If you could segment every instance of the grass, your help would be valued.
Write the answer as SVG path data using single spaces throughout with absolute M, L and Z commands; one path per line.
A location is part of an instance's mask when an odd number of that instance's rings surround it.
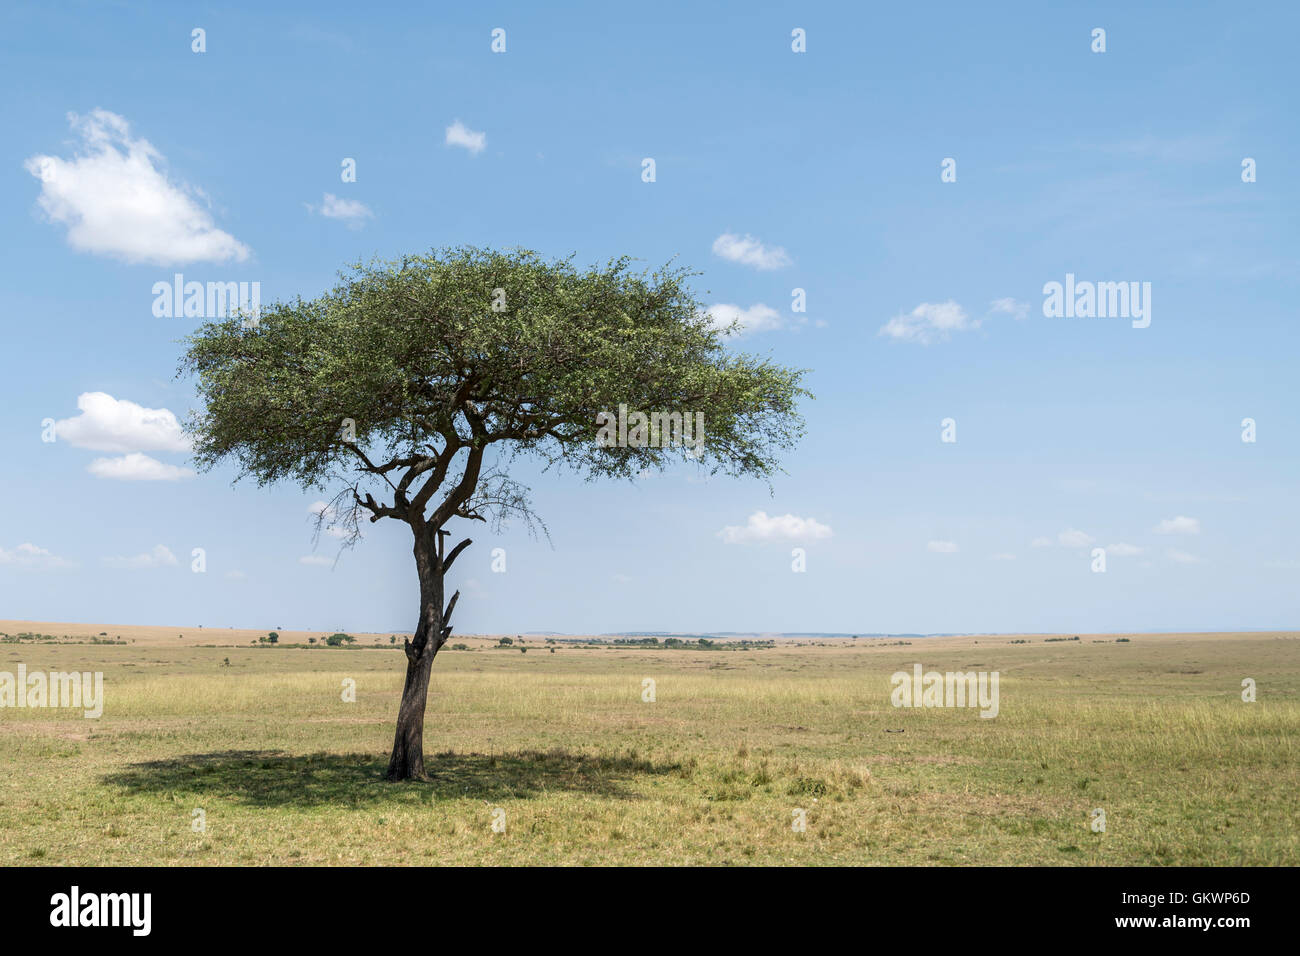
M 472 649 L 438 656 L 426 723 L 429 782 L 390 784 L 382 781 L 405 660 L 400 650 L 170 646 L 0 645 L 0 670 L 103 670 L 106 701 L 102 719 L 85 721 L 78 712 L 0 708 L 0 862 L 7 864 L 803 864 L 1296 865 L 1300 860 L 1297 814 L 1300 635 L 1135 635 L 1130 642 L 997 637 L 803 642 L 717 654 L 707 650 L 566 646 L 525 655 L 490 651 L 491 639 L 464 638 Z M 989 721 L 966 709 L 894 709 L 889 676 L 918 662 L 927 669 L 1000 671 L 1000 716 Z M 1258 702 L 1240 700 L 1245 676 L 1258 682 Z M 1088 827 L 1094 807 L 1106 810 L 1106 833 Z M 656 701 L 642 702 L 642 680 L 654 678 Z M 806 833 L 791 829 L 795 809 L 806 811 Z M 345 679 L 355 680 L 355 704 L 342 700 Z M 504 811 L 505 833 L 491 830 L 496 810 Z

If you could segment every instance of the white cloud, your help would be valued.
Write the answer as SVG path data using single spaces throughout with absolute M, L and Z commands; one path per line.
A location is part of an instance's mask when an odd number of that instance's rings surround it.
M 465 126 L 458 118 L 454 123 L 446 128 L 445 139 L 445 145 L 462 147 L 470 151 L 470 153 L 476 155 L 486 149 L 486 136 L 484 132 L 474 131 Z
M 217 228 L 210 214 L 197 200 L 205 199 L 200 191 L 183 184 L 173 184 L 166 175 L 164 158 L 147 140 L 131 138 L 129 123 L 119 115 L 97 108 L 87 116 L 67 115 L 70 125 L 80 138 L 78 153 L 72 160 L 43 154 L 30 157 L 23 165 L 42 184 L 38 204 L 50 221 L 67 226 L 67 243 L 78 251 L 113 257 L 129 263 L 177 265 L 201 262 L 245 261 L 250 250 L 229 234 Z
M 135 452 L 116 458 L 95 458 L 88 467 L 89 472 L 99 478 L 132 481 L 171 481 L 191 478 L 196 475 L 191 469 L 163 463 L 143 453 Z
M 1176 549 L 1171 548 L 1166 550 L 1166 555 L 1169 559 L 1178 563 L 1187 564 L 1192 564 L 1201 563 L 1202 559 L 1189 553 Z
M 762 270 L 778 269 L 793 264 L 783 247 L 767 247 L 758 239 L 750 235 L 742 237 L 732 233 L 725 233 L 716 238 L 711 248 L 713 253 L 727 260 Z
M 322 204 L 318 207 L 307 203 L 307 209 L 311 212 L 317 212 L 324 217 L 344 221 L 351 229 L 360 229 L 366 220 L 374 217 L 373 211 L 361 201 L 350 199 L 342 199 L 330 193 L 324 193 Z
M 720 330 L 727 328 L 734 321 L 740 322 L 736 335 L 779 329 L 783 326 L 781 315 L 775 309 L 760 303 L 752 305 L 747 310 L 732 304 L 720 303 L 708 307 L 707 314 L 714 328 Z
M 1022 302 L 1009 297 L 993 300 L 990 304 L 990 312 L 996 314 L 1007 314 L 1018 320 L 1023 320 L 1028 317 L 1030 307 L 1028 303 Z
M 932 540 L 928 542 L 927 548 L 930 552 L 939 553 L 957 553 L 959 549 L 956 543 L 949 541 Z
M 1201 530 L 1199 519 L 1179 515 L 1171 519 L 1165 519 L 1160 522 L 1155 529 L 1156 533 L 1163 534 L 1199 534 Z
M 1057 541 L 1061 546 L 1071 548 L 1082 548 L 1091 545 L 1095 539 L 1084 532 L 1071 528 L 1069 528 L 1059 533 L 1057 537 Z
M 304 565 L 315 566 L 328 566 L 334 563 L 330 558 L 320 555 L 307 555 L 299 558 L 299 563 Z
M 1126 557 L 1135 556 L 1143 553 L 1144 549 L 1141 547 L 1122 542 L 1106 546 L 1106 551 L 1108 555 L 1113 556 Z
M 947 341 L 952 333 L 977 329 L 980 325 L 980 320 L 971 319 L 960 305 L 954 301 L 950 300 L 942 303 L 921 303 L 911 313 L 898 315 L 892 318 L 879 330 L 878 334 L 899 341 L 913 342 L 924 345 Z
M 104 565 L 111 568 L 133 570 L 148 569 L 178 565 L 178 559 L 168 548 L 159 543 L 149 552 L 130 557 L 107 557 L 103 559 Z
M 80 395 L 76 401 L 81 414 L 77 417 L 60 420 L 55 423 L 55 436 L 77 447 L 106 452 L 161 451 L 189 452 L 190 443 L 183 433 L 175 415 L 169 409 L 149 409 L 127 400 L 119 400 L 103 392 L 89 392 Z
M 790 514 L 769 517 L 764 511 L 758 511 L 748 517 L 746 526 L 726 526 L 716 534 L 727 543 L 742 543 L 758 541 L 787 540 L 810 540 L 828 538 L 833 534 L 831 528 L 811 518 L 803 518 Z
M 26 570 L 51 570 L 75 567 L 74 563 L 54 555 L 47 550 L 28 542 L 19 545 L 10 551 L 0 547 L 0 566 L 14 567 Z

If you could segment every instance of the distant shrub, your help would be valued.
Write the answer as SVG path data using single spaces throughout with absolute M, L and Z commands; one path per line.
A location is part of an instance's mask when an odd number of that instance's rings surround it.
M 335 647 L 355 643 L 356 639 L 352 636 L 341 632 L 337 632 L 324 639 L 327 646 Z
M 268 643 L 273 644 L 278 643 L 279 636 L 278 632 L 273 631 L 268 633 L 267 637 Z
M 503 637 L 499 639 L 498 646 L 510 646 L 514 644 L 514 641 L 509 637 Z
M 791 783 L 787 791 L 787 795 L 794 796 L 807 795 L 817 797 L 823 796 L 828 792 L 829 788 L 826 782 L 820 778 L 800 777 Z

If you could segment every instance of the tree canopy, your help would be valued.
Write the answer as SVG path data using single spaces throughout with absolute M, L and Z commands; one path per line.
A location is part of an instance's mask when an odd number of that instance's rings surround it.
M 452 517 L 496 520 L 529 513 L 525 490 L 507 475 L 501 457 L 485 468 L 484 455 L 495 444 L 508 456 L 527 455 L 583 472 L 588 477 L 631 477 L 685 452 L 710 472 L 768 477 L 803 432 L 796 406 L 803 372 L 728 350 L 724 340 L 734 329 L 718 328 L 688 285 L 692 273 L 674 267 L 635 273 L 626 257 L 582 271 L 569 259 L 549 261 L 533 252 L 461 248 L 352 266 L 334 289 L 314 299 L 274 303 L 256 317 L 238 316 L 204 324 L 190 337 L 180 372 L 195 374 L 203 406 L 187 423 L 201 469 L 230 458 L 261 485 L 289 479 L 307 488 L 343 481 L 340 513 L 427 521 L 439 529 Z M 598 414 L 616 415 L 620 405 L 637 412 L 666 410 L 702 414 L 706 439 L 698 450 L 657 442 L 622 445 L 598 442 Z

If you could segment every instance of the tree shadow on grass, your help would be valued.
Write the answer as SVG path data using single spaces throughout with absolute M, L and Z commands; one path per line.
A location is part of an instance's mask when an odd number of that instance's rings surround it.
M 123 771 L 103 776 L 100 781 L 134 794 L 208 796 L 257 807 L 290 807 L 399 805 L 465 797 L 484 800 L 530 799 L 551 791 L 572 791 L 619 799 L 638 799 L 628 785 L 637 778 L 681 772 L 680 763 L 659 763 L 630 756 L 592 756 L 556 748 L 549 751 L 521 751 L 495 755 L 447 752 L 426 757 L 427 781 L 386 782 L 387 760 L 368 754 L 317 753 L 297 756 L 281 751 L 219 751 L 130 764 Z

